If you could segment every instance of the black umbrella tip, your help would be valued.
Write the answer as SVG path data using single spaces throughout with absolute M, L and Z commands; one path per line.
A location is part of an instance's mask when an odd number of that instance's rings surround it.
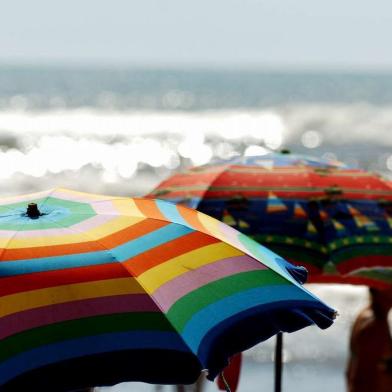
M 281 154 L 289 154 L 292 152 L 288 149 L 283 149 L 279 152 L 281 152 Z
M 302 266 L 296 266 L 290 263 L 284 259 L 280 257 L 275 258 L 275 259 L 282 267 L 286 269 L 286 270 L 296 281 L 302 285 L 302 284 L 306 283 L 308 276 L 308 272 L 306 268 Z
M 36 203 L 29 203 L 27 209 L 26 213 L 29 218 L 33 219 L 37 219 L 41 214 Z

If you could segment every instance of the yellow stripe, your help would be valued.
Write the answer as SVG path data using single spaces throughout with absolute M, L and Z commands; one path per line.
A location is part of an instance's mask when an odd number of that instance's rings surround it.
M 139 283 L 133 278 L 123 278 L 73 284 L 24 292 L 1 297 L 0 300 L 0 317 L 19 312 L 35 308 L 86 299 L 90 299 L 109 296 L 127 294 L 136 294 L 144 292 Z
M 222 241 L 227 243 L 232 246 L 238 248 L 251 256 L 253 256 L 243 245 L 238 238 L 238 232 L 234 229 L 218 220 L 200 212 L 197 212 L 199 220 L 206 229 L 204 232 Z M 222 226 L 226 226 L 226 230 L 222 231 Z
M 9 242 L 9 238 L 0 238 L 0 248 L 6 248 L 11 249 L 33 247 L 50 246 L 87 242 L 93 240 L 98 240 L 140 222 L 145 219 L 144 217 L 119 216 L 86 232 L 76 232 L 72 231 L 72 225 L 69 229 L 70 235 L 54 236 L 50 236 L 49 234 L 45 234 L 41 237 L 18 238 L 17 236 Z
M 123 199 L 113 200 L 112 202 L 117 211 L 123 215 L 125 215 L 135 217 L 140 217 L 145 218 L 144 214 L 140 211 L 135 202 L 133 199 L 129 198 L 130 199 Z
M 204 265 L 223 259 L 243 255 L 244 253 L 237 249 L 225 243 L 221 242 L 222 243 L 213 244 L 197 249 L 171 259 L 141 274 L 137 279 L 144 288 L 147 293 L 151 294 L 163 284 L 191 270 L 197 269 Z
M 141 217 L 122 216 L 118 216 L 115 220 L 111 220 L 104 224 L 85 232 L 87 236 L 97 240 L 134 225 L 146 219 Z
M 219 229 L 221 222 L 205 214 L 198 212 L 197 211 L 198 218 L 199 220 L 206 230 L 205 233 L 207 234 L 211 234 L 216 237 L 220 239 L 223 238 L 221 231 Z

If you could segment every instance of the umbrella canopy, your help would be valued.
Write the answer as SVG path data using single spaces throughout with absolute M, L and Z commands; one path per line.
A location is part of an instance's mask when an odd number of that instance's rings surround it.
M 295 267 L 234 229 L 200 212 L 162 201 L 103 196 L 57 189 L 49 191 L 0 200 L 0 386 L 2 391 L 18 391 L 33 387 L 37 390 L 53 391 L 70 390 L 92 385 L 108 385 L 129 380 L 168 384 L 193 383 L 203 369 L 207 369 L 212 380 L 226 364 L 229 357 L 281 331 L 291 332 L 312 324 L 325 328 L 332 324 L 335 312 L 301 286 L 306 274 L 303 268 Z
M 310 273 L 310 282 L 337 282 L 383 286 L 392 282 L 392 184 L 376 174 L 358 169 L 349 168 L 336 161 L 326 161 L 299 155 L 272 153 L 261 156 L 251 157 L 240 157 L 214 164 L 193 168 L 183 173 L 176 174 L 164 181 L 148 196 L 183 203 L 210 215 L 238 229 L 292 261 L 306 266 Z

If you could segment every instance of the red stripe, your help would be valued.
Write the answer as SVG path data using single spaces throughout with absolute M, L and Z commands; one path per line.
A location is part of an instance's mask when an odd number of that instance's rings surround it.
M 346 261 L 340 263 L 336 265 L 337 269 L 340 273 L 344 275 L 361 268 L 382 267 L 391 267 L 392 263 L 392 256 L 374 255 L 368 255 L 364 256 L 359 256 Z
M 0 283 L 0 296 L 8 295 L 16 293 L 70 284 L 109 279 L 121 278 L 130 276 L 130 273 L 119 263 L 111 263 L 94 266 L 87 266 L 61 270 L 50 271 L 20 275 L 9 277 L 1 278 Z
M 307 283 L 328 283 L 341 284 L 362 285 L 382 289 L 387 288 L 391 288 L 390 283 L 377 280 L 366 277 L 354 276 L 342 276 L 338 275 L 318 274 L 320 275 L 310 276 Z

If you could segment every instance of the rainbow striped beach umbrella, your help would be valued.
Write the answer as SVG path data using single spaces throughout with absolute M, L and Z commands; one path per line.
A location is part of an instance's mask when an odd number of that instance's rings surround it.
M 200 212 L 162 201 L 96 195 L 61 189 L 57 189 L 34 194 L 0 199 L 0 390 L 5 391 L 67 391 L 89 386 L 111 385 L 124 381 L 139 381 L 164 384 L 185 384 L 194 382 L 205 368 L 211 381 L 227 365 L 228 358 L 281 331 L 293 332 L 314 323 L 324 329 L 332 324 L 336 313 L 301 286 L 306 274 L 303 268 L 293 266 L 278 256 L 232 228 Z

